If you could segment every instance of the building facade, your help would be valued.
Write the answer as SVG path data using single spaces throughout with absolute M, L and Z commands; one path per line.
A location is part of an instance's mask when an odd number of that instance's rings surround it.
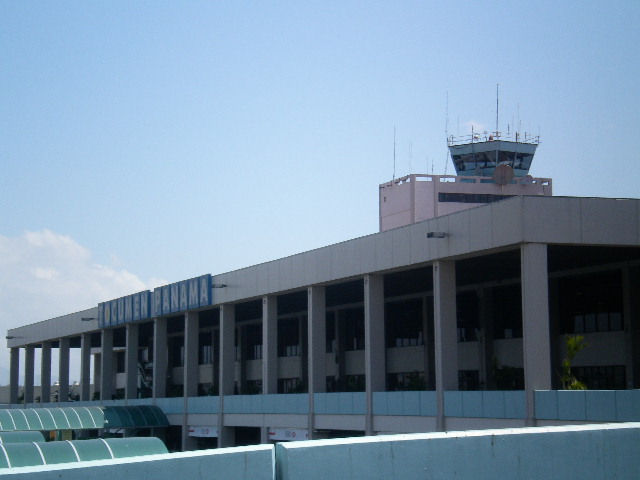
M 100 303 L 96 308 L 9 330 L 7 339 L 11 354 L 10 404 L 42 408 L 69 399 L 92 405 L 159 405 L 173 425 L 166 437 L 171 449 L 179 449 L 378 434 L 528 426 L 575 422 L 640 420 L 640 260 L 640 200 L 552 197 L 551 180 L 528 175 L 539 138 L 484 133 L 447 141 L 457 175 L 410 175 L 379 186 L 380 233 L 219 275 L 205 275 Z M 572 377 L 596 392 L 580 396 L 560 394 L 569 366 Z M 69 388 L 70 349 L 79 349 L 81 381 Z M 51 393 L 51 349 L 59 349 L 59 388 Z M 34 396 L 36 349 L 41 363 L 39 399 Z M 580 337 L 586 347 L 573 356 L 566 347 Z M 24 352 L 23 391 L 20 396 L 20 352 Z
M 51 349 L 59 349 L 59 400 L 68 398 L 70 350 L 79 349 L 81 362 L 80 401 L 93 403 L 156 404 L 163 408 L 180 436 L 182 449 L 215 444 L 220 446 L 291 439 L 531 425 L 555 422 L 541 418 L 536 408 L 536 393 L 561 389 L 560 374 L 566 335 L 583 334 L 588 345 L 573 361 L 573 372 L 591 389 L 622 390 L 640 387 L 640 200 L 536 196 L 517 196 L 224 274 L 207 275 L 106 302 L 92 309 L 9 330 L 6 340 L 11 351 L 11 403 L 38 406 L 34 397 L 34 366 L 37 349 L 41 364 L 41 407 L 51 398 Z M 498 414 L 484 412 L 497 397 L 504 404 Z M 20 372 L 20 355 L 24 355 L 24 372 Z

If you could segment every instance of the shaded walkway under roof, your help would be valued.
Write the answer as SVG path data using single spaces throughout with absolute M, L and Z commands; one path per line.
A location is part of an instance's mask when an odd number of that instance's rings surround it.
M 0 432 L 12 431 L 47 430 L 66 430 L 97 429 L 106 428 L 111 429 L 157 427 L 165 427 L 169 425 L 167 417 L 159 407 L 151 405 L 138 405 L 136 406 L 86 406 L 55 408 L 16 409 L 6 409 L 0 410 Z

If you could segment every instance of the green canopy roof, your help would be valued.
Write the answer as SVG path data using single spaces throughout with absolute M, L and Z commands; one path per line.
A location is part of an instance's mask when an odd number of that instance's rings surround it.
M 46 441 L 43 435 L 40 431 L 12 431 L 8 432 L 0 432 L 0 444 L 17 443 L 42 442 Z
M 119 439 L 121 438 L 50 442 L 15 443 L 0 445 L 0 471 L 6 468 L 79 462 L 91 460 L 99 460 L 121 458 L 155 454 L 168 453 L 166 447 L 162 441 L 154 437 L 133 437 Z
M 0 432 L 13 431 L 44 430 L 92 429 L 107 428 L 111 429 L 143 427 L 162 427 L 170 425 L 166 416 L 159 407 L 150 405 L 140 405 L 136 406 L 87 406 L 56 408 L 8 409 L 0 410 Z

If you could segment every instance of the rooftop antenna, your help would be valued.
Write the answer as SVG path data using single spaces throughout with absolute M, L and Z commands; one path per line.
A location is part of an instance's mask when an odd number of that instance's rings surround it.
M 396 166 L 396 128 L 394 124 L 394 133 L 393 152 L 393 179 L 395 182 Z
M 499 88 L 499 84 L 497 84 L 496 87 L 496 128 L 495 133 L 496 131 L 496 138 L 499 134 Z
M 448 125 L 449 117 L 448 113 L 449 103 L 448 92 L 447 90 L 446 99 L 446 112 L 445 131 L 445 135 L 447 142 L 449 141 L 448 134 Z M 448 154 L 449 156 L 448 150 L 445 156 L 445 169 L 444 173 L 446 176 L 448 161 Z M 432 163 L 432 175 L 433 173 L 433 161 Z
M 410 174 L 413 173 L 412 170 L 412 141 L 410 141 L 409 144 L 409 172 Z
M 497 141 L 499 138 L 499 84 L 496 84 L 496 122 L 495 137 Z M 495 163 L 496 167 L 498 166 L 499 154 L 499 147 L 497 142 L 496 144 L 495 159 Z
M 447 90 L 446 99 L 446 108 L 445 127 L 445 135 L 448 139 L 448 123 L 449 119 L 448 112 L 449 101 L 448 96 L 448 92 Z

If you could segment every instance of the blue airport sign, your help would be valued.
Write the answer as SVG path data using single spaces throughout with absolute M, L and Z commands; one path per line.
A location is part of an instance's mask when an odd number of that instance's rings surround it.
M 211 274 L 201 276 L 159 287 L 151 291 L 147 290 L 98 304 L 98 319 L 100 328 L 104 328 L 130 322 L 137 321 L 208 306 L 212 305 L 212 279 Z

